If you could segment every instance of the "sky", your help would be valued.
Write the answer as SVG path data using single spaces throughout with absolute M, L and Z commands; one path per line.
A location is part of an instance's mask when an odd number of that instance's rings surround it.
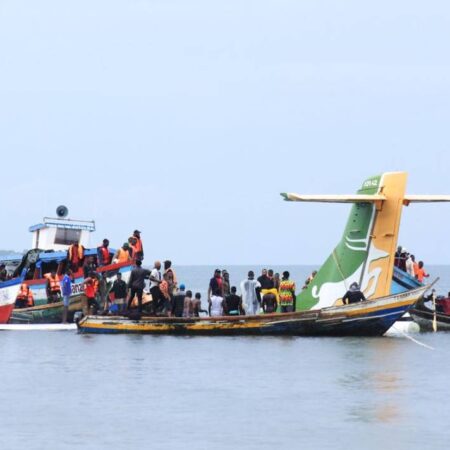
M 316 264 L 323 262 L 341 237 L 351 206 L 282 202 L 279 192 L 354 194 L 365 178 L 386 171 L 407 171 L 409 194 L 450 194 L 449 170 L 450 160 L 450 4 L 445 1 L 376 1 L 231 0 L 214 2 L 203 0 L 112 0 L 42 1 L 0 0 L 0 167 L 1 192 L 0 249 L 22 250 L 32 245 L 28 227 L 53 214 L 58 204 L 68 205 L 71 219 L 95 219 L 97 229 L 91 245 L 97 245 L 107 236 L 116 248 L 137 228 L 141 230 L 147 259 L 171 259 L 176 264 Z M 414 205 L 404 209 L 400 242 L 428 264 L 450 264 L 447 245 L 450 204 Z

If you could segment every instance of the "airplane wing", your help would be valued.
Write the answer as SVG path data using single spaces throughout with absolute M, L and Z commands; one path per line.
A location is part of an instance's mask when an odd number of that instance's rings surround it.
M 443 202 L 450 202 L 450 195 L 405 195 L 403 204 L 408 205 L 411 203 L 420 203 Z
M 386 200 L 386 197 L 378 194 L 374 195 L 362 195 L 358 194 L 344 195 L 303 195 L 291 193 L 281 193 L 281 195 L 285 201 L 310 202 L 337 203 L 374 203 Z

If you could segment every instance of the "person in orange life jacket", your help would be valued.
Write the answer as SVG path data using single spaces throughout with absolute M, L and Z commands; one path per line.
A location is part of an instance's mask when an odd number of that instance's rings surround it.
M 97 250 L 97 255 L 98 264 L 99 266 L 103 266 L 107 265 L 111 263 L 111 257 L 108 246 L 109 246 L 109 242 L 108 238 L 103 240 L 103 245 L 98 247 Z
M 77 272 L 79 268 L 83 265 L 84 261 L 84 248 L 83 246 L 78 244 L 79 243 L 75 243 L 70 246 L 68 250 L 68 254 L 67 258 L 69 262 L 71 270 L 75 273 Z
M 134 236 L 130 236 L 128 239 L 129 249 L 130 256 L 132 260 L 136 260 L 137 259 L 136 254 L 137 256 L 137 240 Z
M 24 308 L 28 306 L 28 301 L 30 293 L 30 290 L 28 286 L 24 283 L 22 283 L 18 294 L 16 298 L 15 307 L 18 308 Z
M 136 240 L 136 253 L 135 257 L 141 260 L 141 262 L 144 258 L 144 253 L 142 241 L 140 235 L 141 231 L 137 230 L 134 230 L 133 235 L 133 236 Z
M 47 295 L 48 303 L 54 303 L 60 301 L 61 293 L 60 282 L 55 270 L 52 270 L 50 274 L 46 274 L 45 276 L 47 279 L 46 291 Z
M 87 301 L 87 313 L 89 314 L 91 307 L 94 315 L 98 312 L 99 306 L 96 300 L 96 296 L 98 288 L 98 281 L 96 276 L 96 272 L 91 271 L 84 281 L 84 291 Z
M 129 246 L 128 242 L 127 242 L 122 245 L 122 247 L 117 250 L 114 256 L 113 261 L 115 263 L 122 263 L 126 262 L 131 261 L 131 258 L 129 250 Z
M 72 291 L 72 284 L 71 273 L 72 273 L 70 269 L 65 269 L 64 276 L 61 282 L 62 293 L 63 299 L 63 312 L 62 323 L 67 323 L 68 313 L 70 298 Z
M 166 260 L 165 262 L 164 260 L 164 276 L 167 276 L 166 280 L 168 284 L 169 288 L 169 294 L 172 298 L 177 289 L 177 280 L 175 272 L 172 267 L 172 263 L 170 260 Z

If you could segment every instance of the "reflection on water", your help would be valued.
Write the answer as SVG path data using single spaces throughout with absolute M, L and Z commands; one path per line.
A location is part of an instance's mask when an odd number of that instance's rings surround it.
M 353 338 L 347 340 L 343 346 L 345 359 L 348 363 L 350 373 L 338 379 L 338 387 L 344 390 L 346 397 L 355 399 L 348 405 L 347 414 L 348 420 L 352 422 L 377 423 L 390 423 L 399 422 L 403 417 L 402 406 L 399 402 L 401 392 L 405 387 L 399 374 L 402 369 L 402 354 L 398 347 L 398 342 L 391 339 L 368 338 L 364 340 Z

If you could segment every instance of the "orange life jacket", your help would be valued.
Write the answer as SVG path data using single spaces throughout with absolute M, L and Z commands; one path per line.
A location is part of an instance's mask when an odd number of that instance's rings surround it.
M 110 254 L 108 248 L 101 246 L 99 248 L 101 256 L 102 264 L 105 265 L 110 264 L 111 260 Z
M 29 291 L 30 291 L 28 286 L 24 283 L 21 286 L 18 294 L 17 297 L 18 300 L 23 300 L 28 299 Z
M 141 239 L 136 237 L 137 236 L 134 236 L 137 241 L 135 246 L 136 252 L 141 252 L 143 251 L 143 247 Z
M 36 304 L 34 304 L 34 299 L 33 294 L 31 289 L 28 289 L 27 305 L 28 307 L 32 307 Z
M 47 274 L 44 276 L 48 279 L 50 287 L 50 292 L 54 293 L 59 292 L 60 292 L 60 285 L 59 280 L 57 275 L 54 276 L 56 277 L 52 277 L 51 274 Z
M 77 247 L 78 253 L 77 251 L 78 260 L 79 260 L 83 259 L 84 255 L 84 249 L 82 245 L 78 245 Z M 71 261 L 73 261 L 74 251 L 75 246 L 73 243 L 69 248 L 68 253 L 70 262 Z
M 126 262 L 130 260 L 130 255 L 128 250 L 124 250 L 123 248 L 120 248 L 118 252 L 118 254 L 117 258 L 119 263 L 121 263 Z

